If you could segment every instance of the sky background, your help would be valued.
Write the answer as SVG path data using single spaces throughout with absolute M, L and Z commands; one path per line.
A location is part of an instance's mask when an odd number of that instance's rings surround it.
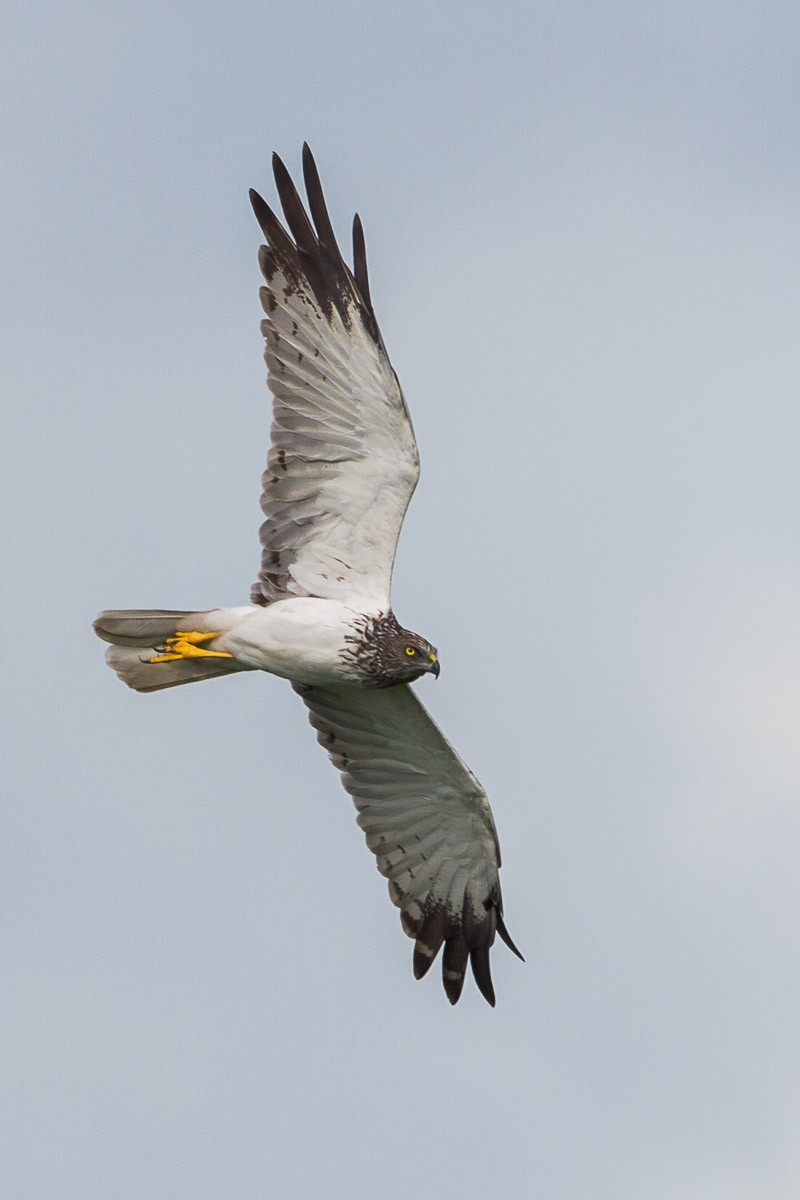
M 794 1200 L 800 1192 L 800 556 L 798 552 L 800 205 L 800 10 L 795 3 L 355 3 L 201 3 L 8 5 L 2 42 L 2 448 L 5 788 L 0 839 L 2 1179 L 14 1200 L 408 1199 L 469 1200 Z M 100 607 L 209 607 L 245 602 L 258 565 L 259 485 L 269 422 L 259 323 L 258 231 L 246 198 L 250 185 L 274 200 L 268 156 L 276 148 L 296 174 L 304 138 L 312 144 L 342 242 L 356 207 L 365 224 L 376 312 L 414 417 L 424 472 L 401 539 L 393 596 L 398 617 L 440 646 L 442 680 L 419 685 L 425 703 L 489 790 L 501 839 L 507 924 L 527 964 L 498 945 L 492 956 L 499 1006 L 491 1012 L 470 980 L 452 1010 L 436 976 L 412 980 L 411 951 L 340 785 L 291 690 L 281 680 L 247 675 L 145 697 L 125 690 L 106 667 L 90 622 Z

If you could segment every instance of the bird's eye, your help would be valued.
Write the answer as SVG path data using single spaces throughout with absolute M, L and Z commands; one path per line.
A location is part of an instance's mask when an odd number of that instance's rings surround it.
M 409 656 L 414 656 L 417 652 L 415 648 L 411 646 L 407 646 L 405 649 L 405 653 Z

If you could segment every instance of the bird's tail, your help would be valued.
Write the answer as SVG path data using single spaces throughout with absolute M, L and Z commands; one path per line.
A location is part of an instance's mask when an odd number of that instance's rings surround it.
M 123 682 L 137 691 L 150 692 L 249 669 L 231 657 L 221 656 L 211 635 L 227 631 L 242 617 L 239 609 L 215 609 L 204 612 L 187 612 L 174 610 L 110 610 L 101 612 L 94 623 L 94 630 L 101 639 L 112 644 L 106 653 L 106 660 Z

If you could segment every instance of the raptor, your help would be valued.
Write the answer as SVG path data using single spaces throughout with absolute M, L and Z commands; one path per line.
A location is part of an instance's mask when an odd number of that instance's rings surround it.
M 286 225 L 255 191 L 249 195 L 266 242 L 260 249 L 268 384 L 274 398 L 271 443 L 262 484 L 261 568 L 247 605 L 203 611 L 143 610 L 103 611 L 93 625 L 99 637 L 112 644 L 105 657 L 122 681 L 139 692 L 149 692 L 242 671 L 260 670 L 288 679 L 309 710 L 310 720 L 356 805 L 357 818 L 414 947 L 413 972 L 421 979 L 442 949 L 442 978 L 447 997 L 454 1005 L 461 995 L 468 962 L 482 995 L 494 1006 L 489 952 L 497 934 L 521 958 L 505 928 L 499 879 L 500 851 L 492 814 L 483 788 L 434 723 L 410 685 L 425 675 L 439 676 L 438 650 L 424 637 L 401 626 L 391 609 L 391 579 L 399 532 L 419 475 L 419 457 L 408 409 L 377 324 L 370 293 L 364 237 L 359 216 L 354 217 L 352 271 L 339 251 L 313 157 L 307 145 L 302 149 L 307 210 L 279 156 L 273 155 L 273 170 Z

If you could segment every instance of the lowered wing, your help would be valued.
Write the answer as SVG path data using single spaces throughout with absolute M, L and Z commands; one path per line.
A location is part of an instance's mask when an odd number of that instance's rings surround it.
M 451 1004 L 460 998 L 468 960 L 480 991 L 492 1006 L 495 1001 L 488 954 L 496 933 L 520 956 L 504 928 L 499 880 L 500 854 L 494 822 L 485 792 L 407 685 L 387 689 L 323 688 L 294 684 L 310 711 L 310 721 L 334 764 L 342 772 L 344 788 L 353 796 L 360 824 L 381 873 L 388 878 L 390 897 L 400 909 L 404 931 L 415 940 L 414 974 L 421 979 L 444 944 L 442 967 L 444 988 Z
M 313 157 L 307 145 L 303 149 L 303 168 L 310 218 L 281 159 L 273 155 L 274 174 L 289 232 L 257 193 L 250 192 L 254 210 L 267 242 L 260 250 L 260 264 L 267 283 L 260 293 L 267 318 L 263 323 L 269 386 L 273 394 L 272 443 L 263 479 L 262 508 L 267 518 L 261 529 L 262 564 L 250 598 L 261 605 L 289 596 L 317 596 L 352 603 L 362 612 L 389 609 L 391 576 L 399 531 L 419 474 L 417 446 L 402 392 L 383 345 L 370 298 L 363 233 L 357 215 L 353 227 L 354 272 L 344 262 L 335 239 Z

